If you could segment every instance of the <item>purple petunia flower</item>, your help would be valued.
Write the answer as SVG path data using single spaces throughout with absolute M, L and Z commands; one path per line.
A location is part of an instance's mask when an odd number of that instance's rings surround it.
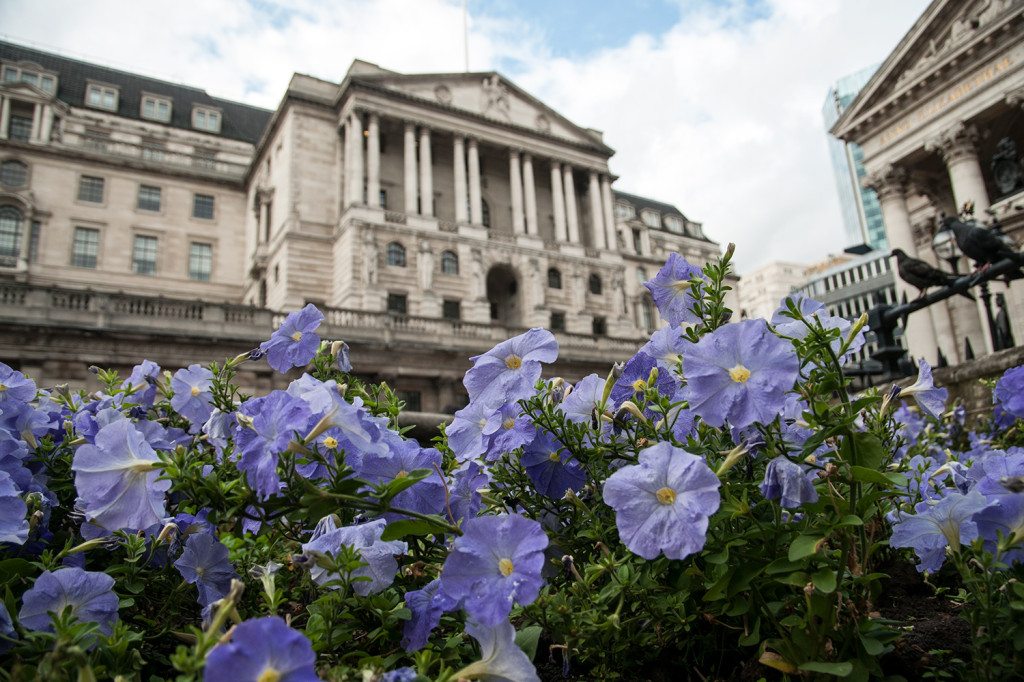
M 450 500 L 449 505 L 455 521 L 476 516 L 482 508 L 482 498 L 480 490 L 489 486 L 490 478 L 487 470 L 477 462 L 470 461 L 464 463 L 451 474 L 452 479 L 449 485 L 450 489 Z
M 459 679 L 476 679 L 491 682 L 541 682 L 532 662 L 526 654 L 515 642 L 516 633 L 511 623 L 506 620 L 492 626 L 488 626 L 468 618 L 465 627 L 466 632 L 478 642 L 481 653 L 481 660 L 473 663 L 459 671 L 456 675 Z
M 13 369 L 4 363 L 0 363 L 0 409 L 6 409 L 14 402 L 27 402 L 35 398 L 37 389 L 35 382 L 28 378 L 21 372 Z
M 464 522 L 463 535 L 457 538 L 443 566 L 440 578 L 442 589 L 448 597 L 460 603 L 470 616 L 485 625 L 495 626 L 508 619 L 514 601 L 526 606 L 536 599 L 543 584 L 541 575 L 548 538 L 539 523 L 515 513 L 469 519 Z
M 939 570 L 943 564 L 947 545 L 957 551 L 961 544 L 968 545 L 978 537 L 978 526 L 971 518 L 990 504 L 983 495 L 975 490 L 965 494 L 951 493 L 934 503 L 924 501 L 915 506 L 916 515 L 903 515 L 901 520 L 894 524 L 890 542 L 891 547 L 913 548 L 920 561 L 917 568 L 921 572 Z
M 311 416 L 307 403 L 281 390 L 276 390 L 263 397 L 248 400 L 240 406 L 239 412 L 251 419 L 251 426 L 239 425 L 236 432 L 236 444 L 241 454 L 237 464 L 238 471 L 244 472 L 249 485 L 262 500 L 277 494 L 280 488 L 280 481 L 277 471 L 278 455 L 288 448 L 296 432 L 303 436 L 310 426 Z
M 383 675 L 380 679 L 380 682 L 416 682 L 421 679 L 415 669 L 408 667 L 401 668 L 386 672 Z
M 808 471 L 802 465 L 791 461 L 782 455 L 770 460 L 766 468 L 764 478 L 760 488 L 762 495 L 769 500 L 777 500 L 784 509 L 795 509 L 805 504 L 817 501 L 818 495 L 812 481 L 814 470 Z
M 4 653 L 13 646 L 13 640 L 17 640 L 17 634 L 14 628 L 12 619 L 4 603 L 0 600 L 0 653 Z
M 173 408 L 180 414 L 190 421 L 194 429 L 201 427 L 209 418 L 213 410 L 212 399 L 212 385 L 213 375 L 212 371 L 198 364 L 192 364 L 186 369 L 179 369 L 172 378 L 171 385 L 174 394 L 170 401 Z
M 1018 418 L 1024 419 L 1024 364 L 1007 370 L 998 381 L 993 394 L 995 402 L 1006 412 Z
M 786 394 L 793 386 L 799 374 L 799 360 L 792 345 L 772 334 L 763 320 L 756 319 L 727 324 L 701 339 L 698 343 L 686 346 L 683 351 L 683 365 L 687 383 L 682 394 L 690 402 L 690 408 L 712 426 L 722 426 L 727 419 L 734 427 L 743 428 L 756 422 L 770 423 L 785 406 Z
M 816 320 L 825 330 L 838 329 L 840 333 L 839 337 L 830 343 L 832 350 L 838 353 L 853 326 L 852 322 L 840 316 L 829 314 L 825 304 L 811 298 L 798 294 L 785 297 L 781 305 L 772 316 L 771 323 L 779 335 L 795 339 L 804 339 L 809 335 L 811 330 L 804 321 L 794 319 L 785 314 L 787 310 L 786 300 L 791 299 L 796 303 L 800 312 L 808 322 L 814 323 Z M 851 343 L 845 354 L 840 358 L 841 362 L 861 348 L 866 341 L 866 325 L 858 333 Z
M 541 363 L 549 363 L 557 360 L 558 344 L 553 334 L 545 329 L 533 328 L 525 333 L 500 343 L 485 354 L 472 357 L 473 367 L 465 374 L 464 383 L 471 401 L 480 401 L 504 404 L 528 397 L 533 393 L 534 386 L 541 375 Z
M 486 450 L 489 439 L 484 436 L 484 430 L 487 426 L 489 418 L 496 412 L 496 408 L 484 400 L 472 401 L 454 414 L 452 422 L 445 429 L 449 446 L 458 461 L 463 462 L 483 454 Z
M 311 642 L 302 633 L 288 626 L 278 615 L 243 621 L 233 631 L 229 642 L 216 646 L 207 656 L 204 674 L 205 682 L 219 682 L 225 680 L 237 682 L 320 682 L 315 670 L 316 657 Z
M 643 395 L 650 386 L 648 382 L 652 371 L 659 367 L 655 358 L 640 351 L 627 361 L 624 366 L 621 374 L 614 384 L 610 393 L 610 402 L 620 405 L 627 400 L 639 404 Z M 673 396 L 679 388 L 679 382 L 674 373 L 658 369 L 657 375 L 654 386 L 660 394 L 669 397 Z M 648 410 L 647 415 L 651 417 L 654 413 Z
M 559 410 L 564 413 L 567 420 L 578 423 L 590 423 L 594 418 L 594 411 L 599 407 L 605 384 L 605 380 L 596 374 L 591 374 L 578 381 L 571 391 L 558 406 Z M 614 403 L 609 399 L 608 404 L 604 406 L 606 411 L 614 412 Z
M 157 391 L 156 386 L 161 370 L 159 365 L 149 360 L 144 360 L 140 364 L 135 366 L 129 377 L 122 383 L 121 387 L 132 392 L 129 400 L 145 407 L 151 407 L 155 400 Z
M 561 499 L 569 489 L 580 490 L 586 480 L 586 474 L 582 467 L 550 432 L 541 430 L 533 441 L 524 448 L 520 461 L 536 490 L 543 495 L 553 499 Z
M 336 356 L 336 365 L 341 372 L 346 373 L 350 373 L 352 370 L 352 366 L 350 358 L 350 348 L 348 344 L 342 341 L 341 341 L 335 343 L 339 344 Z
M 334 516 L 329 516 L 319 521 L 309 542 L 302 545 L 303 553 L 320 553 L 326 555 L 336 555 L 342 546 L 350 546 L 357 550 L 365 565 L 352 572 L 352 576 L 370 578 L 352 583 L 353 591 L 361 597 L 382 591 L 392 584 L 399 567 L 393 556 L 403 554 L 409 549 L 407 543 L 400 541 L 381 541 L 386 522 L 382 518 L 367 523 L 337 528 Z M 311 570 L 311 578 L 320 586 L 338 578 L 338 574 L 329 574 L 326 569 L 314 564 Z
M 231 580 L 238 577 L 228 558 L 228 548 L 208 533 L 198 533 L 188 537 L 182 554 L 174 564 L 185 581 L 197 585 L 199 605 L 205 606 L 224 597 L 230 588 Z
M 168 480 L 159 480 L 159 458 L 140 432 L 125 418 L 104 426 L 96 435 L 95 444 L 82 444 L 74 455 L 72 469 L 75 473 L 75 486 L 78 493 L 78 504 L 88 521 L 110 532 L 122 529 L 143 530 L 164 520 L 165 514 L 165 494 L 172 483 Z
M 320 338 L 315 332 L 325 317 L 313 304 L 307 304 L 303 309 L 290 313 L 279 328 L 274 332 L 269 340 L 260 344 L 259 349 L 265 353 L 269 365 L 278 372 L 285 373 L 293 367 L 303 367 L 313 360 L 320 343 Z
M 439 513 L 443 509 L 445 496 L 444 483 L 438 472 L 442 464 L 442 456 L 435 448 L 421 448 L 416 441 L 403 439 L 394 435 L 389 437 L 391 449 L 389 453 L 381 455 L 375 453 L 366 455 L 353 463 L 356 477 L 373 485 L 381 485 L 405 477 L 414 470 L 432 470 L 431 474 L 402 491 L 391 499 L 391 506 L 420 513 Z M 383 517 L 389 521 L 403 518 L 402 514 L 388 511 Z
M 10 474 L 0 469 L 0 543 L 24 544 L 28 537 L 29 525 L 26 517 L 27 507 L 20 495 L 20 491 Z
M 663 372 L 675 372 L 683 349 L 688 342 L 683 336 L 681 327 L 676 326 L 668 326 L 655 331 L 648 342 L 638 350 L 654 358 Z
M 514 450 L 527 444 L 533 440 L 536 434 L 536 428 L 530 418 L 525 414 L 517 403 L 511 403 L 501 407 L 490 416 L 483 432 L 484 436 L 488 437 L 487 459 L 492 461 L 498 459 L 503 454 Z
M 603 489 L 604 501 L 615 510 L 620 539 L 632 552 L 646 559 L 653 559 L 663 552 L 669 559 L 681 559 L 703 549 L 709 517 L 720 505 L 719 480 L 702 459 L 668 443 L 660 443 L 639 452 L 639 465 L 625 466 L 614 473 L 605 481 Z
M 672 252 L 666 262 L 653 279 L 643 283 L 650 292 L 661 316 L 673 327 L 688 322 L 695 322 L 699 319 L 692 309 L 694 301 L 691 291 L 690 279 L 702 276 L 701 269 L 689 263 L 677 253 Z
M 61 614 L 68 606 L 79 621 L 96 623 L 103 634 L 110 635 L 118 618 L 118 598 L 113 591 L 114 579 L 105 573 L 85 571 L 79 568 L 62 568 L 55 571 L 45 571 L 38 577 L 33 585 L 23 596 L 23 604 L 19 614 L 19 620 L 22 626 L 32 631 L 53 631 L 50 613 Z
M 938 419 L 944 411 L 949 391 L 945 388 L 938 388 L 934 386 L 931 369 L 926 360 L 922 357 L 919 361 L 919 374 L 916 382 L 910 386 L 901 389 L 896 396 L 901 397 L 912 396 L 922 411 L 934 418 Z
M 457 602 L 451 599 L 440 589 L 441 584 L 439 579 L 435 579 L 419 590 L 413 590 L 406 592 L 404 597 L 406 606 L 411 610 L 411 618 L 404 624 L 402 646 L 408 652 L 417 651 L 425 646 L 433 629 L 439 624 L 443 614 L 456 608 Z

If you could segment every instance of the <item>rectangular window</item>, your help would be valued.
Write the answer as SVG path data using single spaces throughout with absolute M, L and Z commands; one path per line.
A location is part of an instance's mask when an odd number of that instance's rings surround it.
M 407 411 L 416 412 L 422 411 L 421 394 L 419 391 L 403 390 L 399 390 L 395 392 L 397 398 L 405 403 L 404 409 Z
M 190 245 L 189 258 L 189 278 L 198 281 L 209 281 L 212 273 L 212 245 L 207 243 L 193 242 Z
M 116 111 L 118 107 L 118 90 L 112 87 L 91 83 L 87 85 L 86 100 L 86 104 L 91 107 L 112 111 Z
M 132 259 L 132 264 L 133 272 L 137 274 L 148 275 L 153 275 L 156 271 L 157 245 L 157 238 L 152 236 L 140 235 L 136 235 L 134 241 Z
M 607 335 L 607 327 L 606 318 L 597 316 L 593 318 L 592 325 L 592 332 L 594 336 L 602 336 Z
M 199 194 L 195 194 L 194 199 L 192 215 L 194 218 L 209 219 L 214 219 L 215 198 L 211 195 Z
M 169 122 L 171 118 L 171 100 L 166 98 L 149 95 L 142 96 L 141 112 L 141 116 L 146 119 L 154 120 L 164 122 Z
M 195 129 L 213 133 L 219 133 L 221 129 L 221 115 L 219 111 L 212 109 L 201 107 L 194 107 L 192 114 L 192 125 Z
M 78 191 L 78 201 L 94 203 L 103 203 L 104 198 L 105 180 L 101 177 L 83 175 L 80 177 Z
M 140 185 L 138 190 L 137 207 L 140 210 L 159 212 L 161 209 L 161 199 L 162 192 L 160 187 L 147 185 Z
M 29 141 L 31 134 L 33 121 L 32 117 L 12 114 L 9 121 L 9 139 L 17 141 Z
M 15 67 L 5 66 L 3 68 L 3 82 L 17 82 L 18 78 L 18 71 Z
M 459 300 L 455 300 L 445 299 L 443 302 L 443 318 L 449 320 L 457 321 L 461 319 L 461 305 Z
M 387 299 L 387 312 L 396 315 L 403 315 L 407 314 L 407 295 L 399 293 L 389 293 Z
M 564 312 L 551 312 L 550 327 L 551 331 L 564 332 L 566 328 L 566 318 Z
M 74 233 L 73 246 L 71 265 L 76 267 L 91 268 L 95 269 L 97 266 L 97 262 L 99 239 L 99 229 L 91 228 L 77 226 Z

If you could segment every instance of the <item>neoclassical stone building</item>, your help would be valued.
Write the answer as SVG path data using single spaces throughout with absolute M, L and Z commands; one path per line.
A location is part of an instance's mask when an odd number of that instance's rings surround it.
M 557 333 L 562 349 L 558 370 L 572 379 L 629 356 L 659 321 L 641 282 L 653 275 L 672 250 L 699 264 L 718 255 L 720 248 L 676 207 L 613 190 L 609 148 L 599 132 L 576 125 L 496 73 L 400 74 L 356 60 L 339 85 L 296 73 L 275 112 L 212 98 L 203 91 L 0 42 L 0 350 L 0 358 L 46 381 L 87 380 L 86 365 L 126 366 L 144 355 L 170 368 L 232 354 L 266 336 L 282 313 L 313 301 L 327 313 L 326 335 L 350 341 L 358 371 L 396 386 L 415 410 L 447 413 L 464 401 L 460 381 L 469 357 L 530 326 L 546 326 Z M 252 367 L 245 380 L 256 388 L 276 381 L 267 369 Z
M 978 219 L 998 218 L 1007 234 L 1019 245 L 1024 235 L 1024 92 L 1024 0 L 934 0 L 831 129 L 833 134 L 862 146 L 868 183 L 878 194 L 890 246 L 937 264 L 941 262 L 932 248 L 938 215 L 954 215 L 968 202 L 972 202 Z M 965 359 L 967 342 L 977 356 L 992 350 L 986 312 L 979 297 L 978 305 L 957 297 L 910 316 L 904 332 L 912 354 L 936 362 L 939 352 L 952 364 Z M 1001 284 L 992 284 L 993 293 L 1004 293 L 1015 339 L 1024 339 L 1024 285 L 1018 282 L 1008 289 Z M 897 279 L 898 292 L 914 299 L 916 291 Z M 957 266 L 962 272 L 970 265 L 963 258 Z

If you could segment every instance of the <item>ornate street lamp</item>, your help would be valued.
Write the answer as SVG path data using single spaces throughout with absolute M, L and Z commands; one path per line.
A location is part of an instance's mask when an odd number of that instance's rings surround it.
M 941 229 L 937 231 L 932 241 L 932 246 L 933 250 L 938 257 L 948 263 L 952 272 L 959 275 L 958 264 L 962 255 L 963 255 L 956 241 L 954 234 L 948 225 L 944 225 Z

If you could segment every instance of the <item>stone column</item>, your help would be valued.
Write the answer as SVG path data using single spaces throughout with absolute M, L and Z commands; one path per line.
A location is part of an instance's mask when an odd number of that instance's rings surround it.
M 407 214 L 418 214 L 418 193 L 417 182 L 415 125 L 410 122 L 405 123 L 404 140 L 404 209 Z
M 591 218 L 591 240 L 593 248 L 598 249 L 603 249 L 607 248 L 601 195 L 597 172 L 592 170 L 589 174 L 589 181 L 588 190 Z
M 465 140 L 461 135 L 454 135 L 453 150 L 454 178 L 455 206 L 455 219 L 457 223 L 465 223 L 468 219 L 468 209 L 469 203 L 467 195 Z
M 34 106 L 34 110 L 30 136 L 30 141 L 35 142 L 39 141 L 40 136 L 42 112 L 42 105 L 37 102 Z
M 906 172 L 901 167 L 887 166 L 880 171 L 869 176 L 867 180 L 878 196 L 890 249 L 900 248 L 912 257 L 917 255 L 908 209 L 906 203 Z M 921 310 L 908 316 L 904 332 L 904 337 L 910 356 L 914 358 L 925 357 L 933 366 L 937 360 L 937 342 L 929 316 Z M 916 291 L 897 276 L 895 281 L 898 300 L 905 294 L 910 301 L 917 296 Z M 893 258 L 893 270 L 896 264 Z
M 49 104 L 44 104 L 42 108 L 42 114 L 40 134 L 40 141 L 44 143 L 49 143 L 51 138 L 51 132 L 53 124 L 53 107 Z
M 616 251 L 618 247 L 617 229 L 612 196 L 611 183 L 609 176 L 602 174 L 601 181 L 601 189 L 607 247 L 611 251 Z
M 559 162 L 551 161 L 551 185 L 554 221 L 555 233 L 555 240 L 559 243 L 564 243 L 568 241 L 568 238 L 561 168 Z
M 347 200 L 348 205 L 362 204 L 364 200 L 363 193 L 364 182 L 363 165 L 363 130 L 361 116 L 354 111 L 349 118 L 349 132 L 351 139 L 349 171 L 350 175 L 348 186 L 349 190 Z
M 512 214 L 512 220 L 513 232 L 516 234 L 525 234 L 523 199 L 523 192 L 519 152 L 513 149 L 509 153 L 510 173 L 509 177 Z
M 563 184 L 565 199 L 565 209 L 568 237 L 568 241 L 573 244 L 580 244 L 578 213 L 572 167 L 567 164 L 563 166 Z
M 10 98 L 5 96 L 0 96 L 0 139 L 7 139 L 8 137 L 10 114 Z
M 257 243 L 264 243 L 269 240 L 268 220 L 269 220 L 268 202 L 265 195 L 259 195 L 259 210 Z
M 367 202 L 370 207 L 381 208 L 380 196 L 380 159 L 379 116 L 375 113 L 370 113 L 368 121 L 367 156 Z
M 421 214 L 432 217 L 434 215 L 433 196 L 431 144 L 430 131 L 426 126 L 420 128 L 420 192 Z
M 537 215 L 536 198 L 536 192 L 532 158 L 531 154 L 525 153 L 522 160 L 525 214 L 526 233 L 533 236 L 539 236 Z
M 468 142 L 468 161 L 470 216 L 470 222 L 474 225 L 481 226 L 483 222 L 481 188 L 478 141 L 476 139 L 470 138 Z

